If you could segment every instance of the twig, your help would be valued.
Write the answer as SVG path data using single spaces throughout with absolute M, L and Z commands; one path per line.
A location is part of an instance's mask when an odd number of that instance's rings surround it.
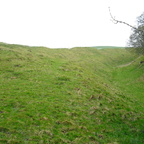
M 116 23 L 121 23 L 126 25 L 134 29 L 139 31 L 144 32 L 144 31 L 137 28 L 125 22 L 121 21 L 118 20 L 113 17 L 110 10 L 110 6 L 109 8 L 109 12 L 112 19 L 113 23 L 118 24 Z

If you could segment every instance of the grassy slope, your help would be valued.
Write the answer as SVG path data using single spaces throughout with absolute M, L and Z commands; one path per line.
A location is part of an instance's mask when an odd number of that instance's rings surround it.
M 94 48 L 53 49 L 38 47 L 30 47 L 15 45 L 9 45 L 1 43 L 0 46 L 0 114 L 0 136 L 1 143 L 76 143 L 135 143 L 139 144 L 143 143 L 144 135 L 143 127 L 144 114 L 143 105 L 144 101 L 143 94 L 143 65 L 139 66 L 138 61 L 127 67 L 118 68 L 117 66 L 130 62 L 137 57 L 129 53 L 123 49 L 106 49 L 98 50 Z

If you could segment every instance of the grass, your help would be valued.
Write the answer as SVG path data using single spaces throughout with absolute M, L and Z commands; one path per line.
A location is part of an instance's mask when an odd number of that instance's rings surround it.
M 99 50 L 92 48 L 55 49 L 50 49 L 42 47 L 30 47 L 18 45 L 11 45 L 3 43 L 0 43 L 0 123 L 0 142 L 3 143 L 47 143 L 54 144 L 58 143 L 87 144 L 101 144 L 105 143 L 114 144 L 140 144 L 144 143 L 144 111 L 143 106 L 144 102 L 143 93 L 144 93 L 143 86 L 144 83 L 143 76 L 144 65 L 139 65 L 139 59 L 127 67 L 117 67 L 120 65 L 128 63 L 138 57 L 124 49 L 119 48 L 115 49 L 103 49 Z

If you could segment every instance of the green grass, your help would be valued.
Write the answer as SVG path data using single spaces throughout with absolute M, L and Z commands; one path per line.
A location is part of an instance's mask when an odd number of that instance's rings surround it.
M 30 47 L 18 45 L 12 45 L 0 43 L 0 143 L 26 143 L 30 144 L 37 143 L 46 143 L 55 144 L 59 143 L 86 144 L 101 144 L 105 143 L 114 144 L 140 144 L 144 143 L 144 110 L 143 106 L 144 102 L 143 93 L 144 93 L 143 86 L 144 83 L 143 76 L 144 65 L 139 65 L 139 59 L 127 67 L 117 67 L 121 65 L 128 63 L 138 57 L 124 49 L 116 48 L 118 49 L 103 49 L 99 50 L 92 48 L 55 49 L 50 49 L 42 47 Z

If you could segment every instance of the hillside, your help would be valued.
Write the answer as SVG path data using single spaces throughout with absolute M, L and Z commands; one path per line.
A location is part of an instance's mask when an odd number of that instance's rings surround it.
M 76 48 L 68 49 L 52 49 L 41 47 L 32 47 L 17 45 L 12 45 L 0 43 L 0 142 L 3 143 L 47 143 L 54 144 L 58 143 L 83 144 L 101 144 L 105 143 L 114 144 L 140 144 L 144 143 L 144 92 L 143 88 L 144 84 L 144 64 L 139 65 L 139 61 L 144 59 L 144 57 L 137 58 L 138 56 L 128 52 L 127 50 L 119 48 L 115 49 Z M 121 66 L 130 62 L 135 61 L 126 67 Z

